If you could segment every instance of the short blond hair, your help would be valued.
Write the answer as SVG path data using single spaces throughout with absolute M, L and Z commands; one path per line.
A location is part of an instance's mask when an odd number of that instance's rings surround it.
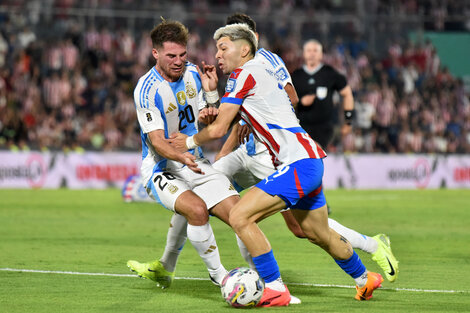
M 213 37 L 216 41 L 223 37 L 228 37 L 232 41 L 240 40 L 244 40 L 248 42 L 250 46 L 250 51 L 252 55 L 255 55 L 258 48 L 258 42 L 255 33 L 251 30 L 247 24 L 238 23 L 236 24 L 227 25 L 216 30 Z

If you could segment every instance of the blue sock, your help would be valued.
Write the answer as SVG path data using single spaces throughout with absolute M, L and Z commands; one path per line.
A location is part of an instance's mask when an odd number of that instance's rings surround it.
M 274 281 L 280 277 L 280 273 L 278 265 L 276 260 L 274 257 L 272 250 L 267 253 L 260 255 L 256 257 L 253 257 L 253 261 L 260 276 L 267 283 Z
M 366 269 L 361 260 L 355 251 L 353 251 L 353 254 L 349 259 L 345 260 L 335 260 L 336 263 L 348 274 L 353 278 L 357 278 L 363 274 L 366 270 Z

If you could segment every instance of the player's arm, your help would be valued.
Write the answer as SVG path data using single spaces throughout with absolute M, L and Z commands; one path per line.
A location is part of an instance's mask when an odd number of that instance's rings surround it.
M 224 136 L 233 124 L 239 120 L 238 113 L 241 105 L 224 102 L 219 106 L 219 113 L 215 121 L 202 130 L 198 133 L 190 137 L 184 134 L 178 132 L 171 135 L 168 142 L 179 151 L 185 151 L 189 149 L 193 149 L 201 145 Z
M 232 152 L 238 145 L 239 141 L 238 136 L 238 131 L 240 124 L 236 123 L 232 128 L 231 132 L 229 136 L 224 143 L 221 149 L 217 154 L 215 158 L 215 162 L 216 161 Z
M 223 137 L 228 131 L 233 124 L 233 123 L 238 121 L 238 113 L 241 105 L 230 103 L 225 102 L 220 105 L 219 110 L 219 114 L 213 123 L 209 125 L 200 132 L 194 135 L 194 143 L 198 146 L 219 138 Z
M 173 147 L 167 142 L 165 137 L 164 130 L 159 129 L 150 132 L 147 134 L 151 144 L 155 151 L 161 156 L 167 159 L 174 160 L 186 165 L 192 170 L 199 173 L 203 173 L 198 167 L 198 165 L 193 161 L 197 158 L 188 152 L 183 153 L 177 150 Z
M 287 83 L 284 87 L 284 88 L 287 93 L 294 108 L 296 108 L 298 103 L 299 103 L 299 99 L 296 91 L 292 83 Z

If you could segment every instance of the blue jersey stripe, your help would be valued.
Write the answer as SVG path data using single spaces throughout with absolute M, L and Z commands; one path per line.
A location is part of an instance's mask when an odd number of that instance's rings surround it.
M 166 116 L 163 105 L 163 101 L 160 94 L 158 93 L 156 93 L 155 97 L 155 101 L 154 101 L 157 108 L 161 113 L 161 116 L 164 122 L 165 130 L 164 128 L 165 136 L 167 139 L 168 137 L 168 125 L 167 121 Z
M 243 103 L 243 99 L 232 97 L 223 97 L 220 102 L 222 103 L 227 102 L 225 103 L 230 103 L 240 105 Z
M 151 75 L 149 74 L 145 79 L 142 84 L 140 89 L 139 98 L 140 99 L 139 103 L 141 108 L 143 108 L 144 102 L 144 90 L 149 79 L 151 79 Z
M 306 131 L 301 127 L 297 127 L 285 128 L 275 124 L 268 124 L 270 123 L 266 124 L 268 127 L 268 129 L 281 129 L 289 131 L 293 133 L 306 133 Z
M 146 158 L 148 154 L 148 148 L 146 138 L 147 140 L 148 135 L 143 133 L 141 129 L 141 133 L 142 149 L 142 160 Z

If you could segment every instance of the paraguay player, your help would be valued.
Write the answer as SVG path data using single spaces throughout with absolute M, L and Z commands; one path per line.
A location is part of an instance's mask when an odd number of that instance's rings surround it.
M 349 242 L 328 226 L 326 202 L 321 188 L 323 172 L 323 158 L 327 155 L 305 132 L 299 125 L 287 95 L 271 70 L 261 63 L 253 59 L 256 52 L 257 42 L 255 34 L 244 24 L 234 24 L 218 29 L 213 37 L 217 42 L 217 59 L 220 67 L 225 74 L 230 74 L 225 95 L 222 99 L 218 115 L 215 121 L 196 135 L 190 136 L 180 133 L 174 133 L 169 141 L 179 151 L 186 149 L 194 149 L 200 145 L 225 135 L 233 121 L 239 114 L 251 127 L 257 136 L 267 147 L 277 171 L 249 190 L 230 212 L 230 224 L 250 252 L 257 270 L 267 284 L 259 306 L 277 306 L 288 305 L 290 301 L 290 293 L 282 281 L 277 263 L 274 257 L 270 244 L 255 222 L 261 220 L 287 207 L 291 207 L 294 215 L 306 236 L 332 256 L 338 265 L 356 281 L 357 289 L 356 299 L 361 300 L 371 299 L 373 290 L 380 286 L 383 279 L 380 274 L 368 272 L 359 257 L 353 250 Z M 211 79 L 210 75 L 204 75 L 203 80 Z

